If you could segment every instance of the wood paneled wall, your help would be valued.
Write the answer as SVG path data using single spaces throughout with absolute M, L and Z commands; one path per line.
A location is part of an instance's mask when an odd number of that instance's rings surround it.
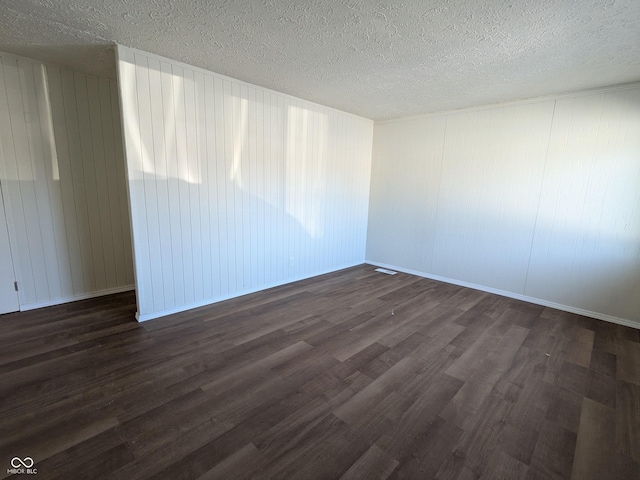
M 365 251 L 373 122 L 136 50 L 118 47 L 119 78 L 134 244 L 139 320 L 144 320 L 364 262 Z
M 120 120 L 115 81 L 47 67 L 36 61 L 0 54 L 0 136 L 1 152 L 0 179 L 5 197 L 12 248 L 20 290 L 20 309 L 28 309 L 132 288 L 133 280 L 130 231 L 126 201 Z
M 640 86 L 636 85 L 528 102 L 448 113 L 375 124 L 370 213 L 367 249 L 367 261 L 627 324 L 640 325 Z

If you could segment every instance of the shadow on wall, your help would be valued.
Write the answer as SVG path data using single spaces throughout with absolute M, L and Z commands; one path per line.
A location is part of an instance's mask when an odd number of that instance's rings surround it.
M 233 81 L 135 54 L 135 62 L 122 61 L 122 89 L 132 214 L 139 285 L 143 299 L 153 299 L 153 308 L 140 306 L 141 313 L 157 311 L 262 287 L 326 270 L 361 260 L 364 238 L 355 249 L 354 234 L 362 227 L 358 221 L 360 192 L 350 187 L 348 143 L 339 123 L 322 108 Z
M 138 101 L 149 106 L 146 112 L 140 111 L 138 119 L 128 115 L 125 124 L 135 151 L 141 153 L 137 164 L 129 169 L 130 176 L 152 174 L 158 178 L 179 179 L 191 184 L 214 184 L 223 176 L 232 182 L 233 186 L 280 208 L 296 218 L 312 236 L 321 234 L 320 215 L 324 203 L 313 200 L 323 196 L 328 186 L 327 156 L 328 152 L 328 115 L 321 111 L 283 102 L 281 97 L 229 81 L 210 78 L 198 73 L 199 83 L 191 71 L 169 66 L 173 71 L 155 70 L 161 77 L 157 83 L 138 85 Z M 150 125 L 143 125 L 144 113 L 151 113 Z
M 7 96 L 3 101 L 2 118 L 3 186 L 11 212 L 12 255 L 21 286 L 20 299 L 22 305 L 39 304 L 105 290 L 127 287 L 133 283 L 133 274 L 126 202 L 121 202 L 125 188 L 123 167 L 118 169 L 122 156 L 118 110 L 112 94 L 117 94 L 114 83 L 106 79 L 50 68 L 31 60 L 2 56 L 3 81 Z
M 168 190 L 184 191 L 184 198 L 169 201 L 161 191 L 157 198 L 167 200 L 168 211 L 162 214 L 156 211 L 154 206 L 148 205 L 142 209 L 141 215 L 146 215 L 146 225 L 137 227 L 141 239 L 136 250 L 139 284 L 147 300 L 152 299 L 153 311 L 159 311 L 252 290 L 264 285 L 274 284 L 296 276 L 303 276 L 306 272 L 320 270 L 328 257 L 322 247 L 326 239 L 312 237 L 295 217 L 257 197 L 238 190 L 240 198 L 228 205 L 215 201 L 190 201 L 189 194 L 195 185 L 176 179 L 167 179 L 146 175 L 144 181 L 132 182 L 131 190 L 145 190 L 147 194 L 166 182 Z M 302 252 L 314 252 L 310 256 Z

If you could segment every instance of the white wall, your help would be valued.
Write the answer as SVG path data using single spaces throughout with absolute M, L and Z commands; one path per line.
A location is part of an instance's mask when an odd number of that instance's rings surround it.
M 627 324 L 640 325 L 640 86 L 635 85 L 529 102 L 467 110 L 375 124 L 367 261 L 379 264 Z
M 0 180 L 5 197 L 11 244 L 19 287 L 20 309 L 27 309 L 129 289 L 133 282 L 129 226 L 125 198 L 125 189 L 117 90 L 113 81 L 46 67 L 39 62 L 0 53 Z
M 134 246 L 139 320 L 144 320 L 364 262 L 373 122 L 139 51 L 118 47 L 118 66 Z

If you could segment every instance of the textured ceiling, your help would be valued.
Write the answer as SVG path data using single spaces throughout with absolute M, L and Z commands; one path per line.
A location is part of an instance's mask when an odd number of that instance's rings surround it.
M 219 1 L 195 0 L 2 0 L 0 12 L 0 50 L 43 60 L 82 71 L 113 77 L 115 73 L 113 46 L 114 42 L 157 54 L 289 94 L 378 120 L 497 102 L 514 100 L 640 80 L 640 0 L 468 0 L 455 2 L 419 0 L 394 1 L 358 0 L 241 0 Z

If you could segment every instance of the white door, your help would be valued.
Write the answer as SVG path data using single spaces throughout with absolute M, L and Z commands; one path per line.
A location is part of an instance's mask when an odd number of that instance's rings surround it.
M 12 312 L 19 310 L 19 302 L 18 295 L 15 289 L 15 275 L 9 240 L 4 203 L 2 195 L 2 186 L 0 183 L 0 314 Z

